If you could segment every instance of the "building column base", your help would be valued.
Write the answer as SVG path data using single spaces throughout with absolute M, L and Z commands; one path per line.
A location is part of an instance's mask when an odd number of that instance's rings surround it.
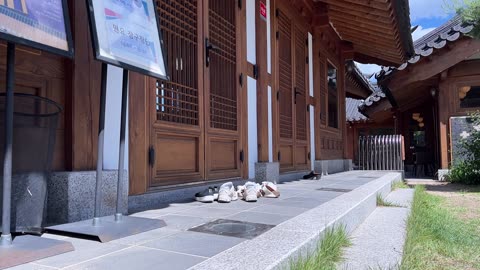
M 263 163 L 255 163 L 255 181 L 259 183 L 264 181 L 268 181 L 272 182 L 277 183 L 279 182 L 280 174 L 280 167 L 278 162 L 267 162 Z
M 437 180 L 442 181 L 447 181 L 448 179 L 448 175 L 450 172 L 450 170 L 448 169 L 439 169 L 437 173 L 438 177 Z
M 353 169 L 353 164 L 352 160 L 348 159 L 341 159 L 337 160 L 318 160 L 314 162 L 314 168 L 315 172 L 320 173 L 323 175 L 327 175 L 331 174 L 354 170 Z

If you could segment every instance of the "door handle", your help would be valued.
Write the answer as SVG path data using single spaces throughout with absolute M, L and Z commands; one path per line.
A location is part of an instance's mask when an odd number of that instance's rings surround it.
M 294 87 L 294 102 L 296 105 L 297 101 L 297 95 L 299 95 L 302 93 L 298 91 L 296 87 Z
M 206 59 L 206 66 L 209 67 L 210 63 L 210 51 L 220 51 L 220 47 L 217 46 L 211 43 L 210 42 L 208 38 L 206 38 L 205 41 Z

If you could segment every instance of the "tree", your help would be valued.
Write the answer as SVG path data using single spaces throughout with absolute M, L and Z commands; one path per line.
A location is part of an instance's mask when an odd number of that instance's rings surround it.
M 453 10 L 462 17 L 465 22 L 471 23 L 474 25 L 474 29 L 467 35 L 480 40 L 480 0 L 452 0 L 451 4 L 446 3 L 448 8 Z

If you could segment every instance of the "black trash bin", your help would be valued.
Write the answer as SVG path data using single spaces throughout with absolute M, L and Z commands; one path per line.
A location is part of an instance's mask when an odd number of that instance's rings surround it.
M 47 184 L 52 164 L 53 154 L 56 137 L 56 131 L 62 109 L 60 105 L 51 100 L 45 98 L 27 94 L 14 94 L 13 148 L 12 185 L 11 231 L 15 233 L 30 233 L 37 234 L 41 233 L 46 212 Z M 0 98 L 0 203 L 3 195 L 3 165 L 5 134 L 5 94 L 1 93 Z M 0 206 L 0 213 L 3 211 Z

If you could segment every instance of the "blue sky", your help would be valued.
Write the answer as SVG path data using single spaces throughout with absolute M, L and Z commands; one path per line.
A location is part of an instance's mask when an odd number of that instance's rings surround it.
M 409 0 L 410 4 L 410 15 L 411 23 L 412 27 L 417 25 L 419 26 L 416 31 L 412 35 L 413 39 L 415 40 L 426 34 L 441 25 L 453 16 L 451 9 L 449 6 L 452 0 Z M 378 71 L 380 68 L 375 65 L 369 65 L 357 64 L 364 74 L 371 74 Z

